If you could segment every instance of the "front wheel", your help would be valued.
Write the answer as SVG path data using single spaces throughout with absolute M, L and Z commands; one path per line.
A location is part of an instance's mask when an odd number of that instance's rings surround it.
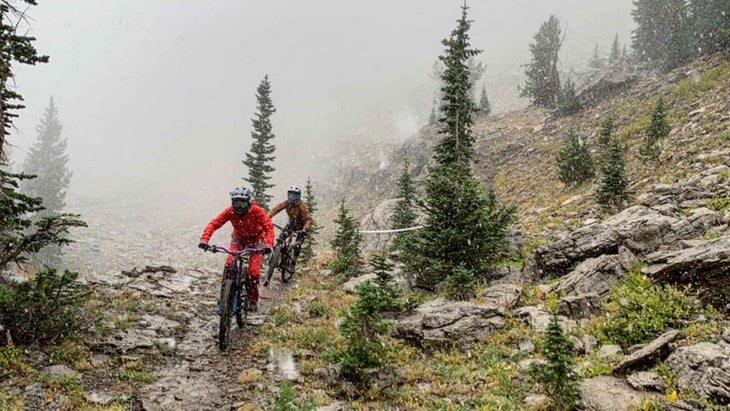
M 293 262 L 293 257 L 292 255 L 293 251 L 289 248 L 287 248 L 285 258 L 284 257 L 285 263 L 280 265 L 280 271 L 283 284 L 284 283 L 288 283 L 293 276 L 294 272 L 290 271 L 291 260 Z
M 274 248 L 269 259 L 268 264 L 266 275 L 265 279 L 262 286 L 268 286 L 272 277 L 273 273 L 280 262 L 281 250 L 281 244 L 277 243 Z
M 236 317 L 238 328 L 242 328 L 246 325 L 248 311 L 249 307 L 249 301 L 248 296 L 247 287 L 243 285 L 239 286 L 238 301 L 238 309 L 236 313 Z M 246 277 L 243 281 L 247 281 Z
M 225 279 L 222 289 L 219 328 L 218 339 L 219 337 L 219 347 L 222 351 L 227 349 L 230 339 L 231 323 L 231 319 L 233 312 L 233 304 L 235 296 L 235 291 L 233 279 Z

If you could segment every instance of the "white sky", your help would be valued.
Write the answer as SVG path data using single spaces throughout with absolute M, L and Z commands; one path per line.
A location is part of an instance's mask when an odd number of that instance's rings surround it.
M 17 85 L 27 102 L 9 142 L 16 146 L 13 159 L 17 165 L 36 137 L 35 128 L 51 95 L 55 98 L 68 147 L 73 176 L 71 193 L 99 192 L 127 195 L 157 186 L 151 195 L 184 192 L 195 198 L 206 187 L 216 194 L 240 184 L 246 172 L 240 161 L 250 146 L 250 119 L 255 109 L 254 91 L 265 74 L 269 73 L 277 112 L 273 118 L 277 149 L 277 183 L 288 186 L 297 175 L 303 185 L 315 152 L 323 153 L 355 134 L 381 138 L 403 138 L 417 129 L 428 116 L 435 82 L 428 75 L 442 48 L 440 42 L 454 28 L 462 2 L 455 0 L 379 0 L 357 1 L 331 0 L 102 0 L 46 0 L 29 11 L 33 19 L 30 31 L 40 52 L 50 55 L 50 64 L 17 68 Z M 634 24 L 630 18 L 631 0 L 470 0 L 471 44 L 485 51 L 479 57 L 488 67 L 485 79 L 493 106 L 503 110 L 513 105 L 523 70 L 519 66 L 529 60 L 528 44 L 541 23 L 552 13 L 559 15 L 567 33 L 561 56 L 563 68 L 580 64 L 591 55 L 596 42 L 606 53 L 616 32 L 626 44 Z M 305 153 L 295 161 L 296 152 Z

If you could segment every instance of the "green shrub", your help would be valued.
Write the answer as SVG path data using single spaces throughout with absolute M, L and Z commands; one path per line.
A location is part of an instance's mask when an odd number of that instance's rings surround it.
M 290 382 L 285 381 L 280 388 L 279 394 L 275 401 L 271 410 L 274 411 L 305 411 L 314 410 L 317 408 L 315 402 L 311 398 L 304 402 L 298 401 L 296 394 Z
M 453 269 L 452 273 L 447 278 L 444 285 L 444 289 L 448 297 L 457 300 L 465 301 L 475 296 L 476 290 L 476 280 L 474 272 L 462 266 Z
M 19 344 L 27 344 L 33 342 L 56 342 L 65 337 L 77 334 L 81 327 L 84 314 L 82 307 L 85 297 L 81 285 L 76 282 L 77 273 L 66 271 L 59 276 L 54 269 L 48 268 L 39 272 L 33 279 L 19 284 L 13 283 L 7 286 L 0 286 L 0 322 L 8 328 L 14 341 Z
M 589 332 L 595 335 L 603 343 L 614 343 L 626 348 L 636 344 L 648 342 L 655 338 L 668 329 L 680 327 L 683 321 L 698 313 L 699 309 L 693 297 L 678 289 L 669 285 L 660 286 L 652 284 L 650 279 L 639 272 L 636 266 L 632 273 L 622 282 L 614 285 L 604 302 L 607 313 L 601 320 L 591 326 Z
M 583 141 L 575 130 L 570 130 L 566 137 L 557 157 L 558 179 L 567 186 L 578 186 L 592 179 L 595 175 L 595 162 L 585 141 Z
M 720 213 L 724 213 L 726 211 L 730 209 L 730 198 L 724 197 L 714 198 L 708 201 L 708 207 Z
M 327 306 L 317 298 L 307 304 L 306 310 L 310 318 L 329 317 L 329 310 Z

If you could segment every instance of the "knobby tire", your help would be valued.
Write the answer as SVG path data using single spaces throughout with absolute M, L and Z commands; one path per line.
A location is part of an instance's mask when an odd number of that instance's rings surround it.
M 242 281 L 245 281 L 240 287 L 240 290 L 238 294 L 238 309 L 236 313 L 236 317 L 238 328 L 243 328 L 246 324 L 249 306 L 248 291 L 247 285 L 242 285 L 244 284 L 248 284 L 248 276 L 245 276 Z
M 290 247 L 286 247 L 285 254 L 286 256 L 284 264 L 280 264 L 280 268 L 281 278 L 283 283 L 288 283 L 291 279 L 293 275 L 289 270 L 290 261 L 292 261 L 292 250 Z
M 278 265 L 280 264 L 281 244 L 279 243 L 275 245 L 275 246 L 272 252 L 267 269 L 265 280 L 263 284 L 264 286 L 268 286 L 272 277 L 273 273 Z
M 219 328 L 219 347 L 222 351 L 227 349 L 230 340 L 231 322 L 235 292 L 234 283 L 232 279 L 226 279 L 223 285 L 223 291 L 221 299 L 221 306 Z

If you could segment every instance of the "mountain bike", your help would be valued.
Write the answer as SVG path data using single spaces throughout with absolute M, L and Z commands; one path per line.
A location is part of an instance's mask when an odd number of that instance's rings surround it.
M 293 247 L 290 245 L 294 236 L 292 231 L 283 228 L 275 224 L 273 225 L 281 231 L 281 233 L 277 238 L 272 252 L 268 262 L 268 265 L 263 286 L 267 287 L 275 270 L 278 268 L 281 274 L 281 279 L 283 283 L 289 282 L 293 275 L 293 272 L 289 271 L 289 265 L 293 258 Z
M 219 324 L 218 337 L 220 350 L 223 351 L 227 349 L 229 343 L 232 318 L 235 316 L 238 327 L 243 328 L 246 323 L 249 305 L 249 284 L 248 261 L 249 255 L 263 253 L 265 249 L 247 248 L 240 250 L 229 250 L 223 246 L 212 245 L 205 251 L 227 253 L 234 257 L 233 263 L 225 269 L 221 285 L 219 304 Z

